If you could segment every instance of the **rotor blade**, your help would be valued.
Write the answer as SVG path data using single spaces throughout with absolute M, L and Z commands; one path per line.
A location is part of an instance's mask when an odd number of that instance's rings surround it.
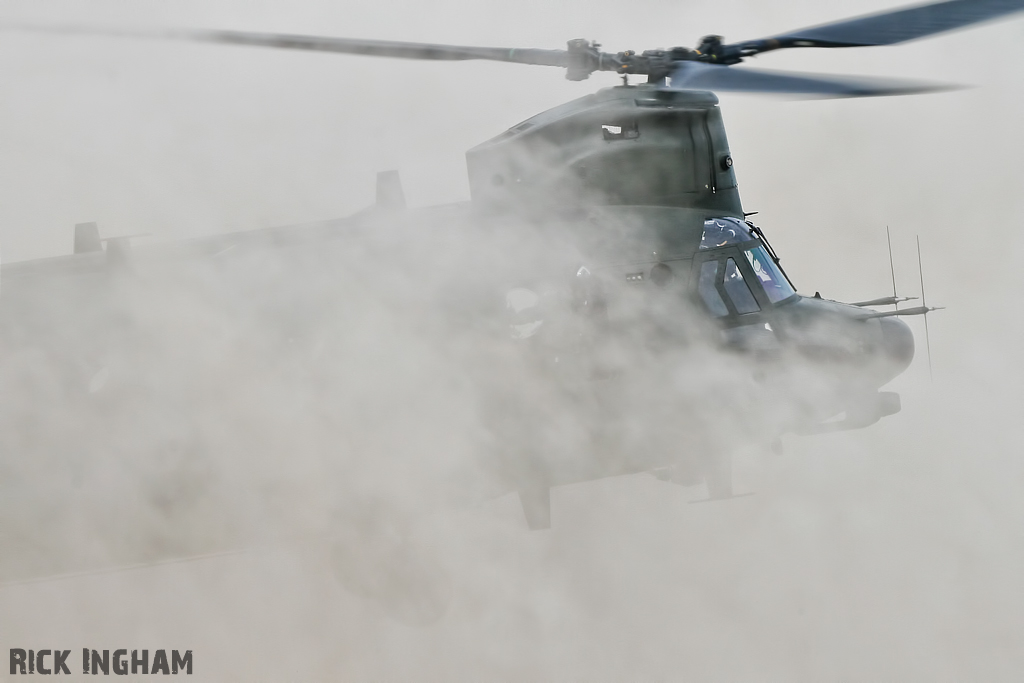
M 1024 0 L 948 0 L 943 2 L 907 7 L 893 11 L 870 15 L 799 30 L 759 40 L 748 41 L 727 46 L 745 56 L 782 48 L 803 47 L 847 47 L 892 45 L 933 35 L 1001 17 L 1024 10 Z
M 196 41 L 290 49 L 424 60 L 456 61 L 473 60 L 488 60 L 565 67 L 567 50 L 496 48 L 369 40 L 282 34 L 260 33 L 233 31 L 193 31 L 177 31 L 172 37 Z
M 689 61 L 680 62 L 671 77 L 670 90 L 704 90 L 805 95 L 821 97 L 861 97 L 914 94 L 950 90 L 953 86 L 920 82 L 866 77 L 839 76 L 759 70 Z
M 484 60 L 566 67 L 568 51 L 563 50 L 478 47 L 299 35 L 221 30 L 181 29 L 154 30 L 105 28 L 70 25 L 8 24 L 1 28 L 51 33 L 156 39 L 238 45 L 409 59 L 451 61 Z

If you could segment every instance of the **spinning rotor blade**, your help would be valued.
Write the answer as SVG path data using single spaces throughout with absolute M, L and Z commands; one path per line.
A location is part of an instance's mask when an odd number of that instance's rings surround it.
M 176 31 L 167 37 L 204 42 L 352 54 L 410 59 L 448 61 L 487 60 L 553 66 L 566 66 L 567 50 L 495 48 L 339 38 L 313 36 L 232 31 Z
M 659 83 L 675 72 L 673 88 L 796 94 L 829 97 L 856 97 L 924 93 L 947 88 L 930 84 L 839 76 L 835 77 L 748 71 L 728 75 L 721 67 L 738 64 L 748 57 L 764 52 L 789 47 L 840 47 L 890 45 L 970 25 L 1024 10 L 1024 0 L 949 0 L 823 25 L 763 39 L 723 45 L 720 36 L 706 36 L 696 50 L 680 47 L 667 50 L 626 51 L 613 54 L 600 51 L 600 45 L 581 38 L 569 41 L 566 49 L 498 48 L 221 30 L 185 29 L 157 30 L 109 29 L 81 26 L 6 25 L 1 28 L 53 33 L 130 37 L 251 46 L 421 60 L 448 61 L 481 60 L 564 67 L 569 80 L 584 80 L 596 71 L 612 71 L 622 75 L 647 75 L 650 82 Z
M 448 61 L 483 60 L 566 67 L 568 60 L 568 50 L 502 48 L 480 47 L 315 36 L 222 30 L 182 29 L 157 30 L 111 29 L 67 25 L 63 26 L 31 25 L 5 25 L 3 28 L 52 33 L 111 36 L 240 45 L 311 51 L 423 60 Z
M 680 62 L 671 76 L 670 90 L 702 90 L 805 95 L 825 98 L 886 96 L 925 93 L 951 89 L 952 86 L 919 82 L 867 77 L 837 76 L 769 71 L 694 62 Z
M 968 26 L 1024 10 L 1024 0 L 949 0 L 944 2 L 908 7 L 898 10 L 856 18 L 799 30 L 765 39 L 730 45 L 725 48 L 737 48 L 746 56 L 781 48 L 802 47 L 847 47 L 892 45 Z

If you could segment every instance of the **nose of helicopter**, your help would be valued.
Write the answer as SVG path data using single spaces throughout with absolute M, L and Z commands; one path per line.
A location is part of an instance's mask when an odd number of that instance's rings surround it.
M 882 337 L 881 349 L 886 361 L 891 367 L 894 377 L 908 368 L 914 356 L 915 348 L 914 338 L 910 327 L 903 321 L 895 317 L 880 318 Z

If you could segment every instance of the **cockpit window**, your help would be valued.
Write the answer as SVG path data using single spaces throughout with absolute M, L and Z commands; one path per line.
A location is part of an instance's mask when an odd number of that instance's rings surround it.
M 701 299 L 711 314 L 716 317 L 722 317 L 728 315 L 728 310 L 722 298 L 717 289 L 716 284 L 718 269 L 718 261 L 706 261 L 701 265 L 698 283 L 698 292 Z
M 744 252 L 764 290 L 769 299 L 773 303 L 777 303 L 794 295 L 795 291 L 781 270 L 768 253 L 764 246 L 758 246 Z
M 748 226 L 742 221 L 735 218 L 723 217 L 707 219 L 704 223 L 703 233 L 699 249 L 704 250 L 750 241 L 754 239 L 751 235 Z
M 724 287 L 738 314 L 743 314 L 757 312 L 760 308 L 743 277 L 734 259 L 729 258 L 726 263 L 724 279 Z

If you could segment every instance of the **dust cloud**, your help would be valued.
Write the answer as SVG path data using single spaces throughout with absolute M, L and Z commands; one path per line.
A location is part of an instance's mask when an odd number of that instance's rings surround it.
M 919 295 L 915 237 L 920 234 L 928 302 L 948 308 L 929 317 L 933 381 L 918 320 L 916 360 L 888 389 L 902 393 L 904 411 L 862 431 L 786 439 L 779 455 L 754 438 L 734 455 L 735 500 L 691 506 L 705 492 L 637 474 L 554 488 L 551 530 L 528 532 L 518 499 L 487 464 L 502 447 L 473 369 L 501 387 L 530 381 L 488 336 L 482 280 L 491 264 L 538 258 L 527 239 L 489 243 L 490 259 L 461 273 L 470 249 L 447 231 L 369 230 L 314 253 L 243 246 L 192 267 L 164 255 L 180 239 L 351 215 L 372 203 L 375 171 L 399 167 L 412 207 L 467 199 L 463 151 L 541 110 L 616 82 L 607 75 L 569 84 L 559 70 L 497 64 L 428 64 L 230 48 L 5 33 L 0 55 L 6 76 L 0 101 L 0 234 L 7 263 L 70 253 L 72 225 L 94 219 L 105 236 L 140 233 L 131 279 L 109 284 L 133 319 L 106 318 L 101 354 L 83 346 L 83 361 L 54 372 L 44 349 L 22 349 L 2 363 L 4 432 L 0 440 L 0 648 L 71 648 L 72 673 L 80 676 L 79 648 L 191 648 L 202 680 L 1013 680 L 1024 663 L 1019 439 L 1022 409 L 1017 254 L 1022 246 L 1021 19 L 896 48 L 765 55 L 758 66 L 902 76 L 977 85 L 975 89 L 918 98 L 787 103 L 732 95 L 721 98 L 745 207 L 765 229 L 801 292 L 850 301 L 889 294 L 885 228 L 891 227 L 898 290 Z M 691 44 L 710 31 L 741 39 L 885 8 L 884 2 L 640 3 L 626 15 L 612 3 L 418 4 L 219 2 L 5 4 L 2 20 L 74 21 L 152 26 L 201 26 L 473 44 L 554 47 L 575 36 L 601 39 L 610 50 Z M 681 391 L 700 392 L 737 368 L 719 363 L 689 370 Z M 73 321 L 90 294 L 56 286 L 54 309 Z M 733 399 L 744 409 L 773 399 L 751 391 Z M 581 438 L 570 430 L 550 437 L 577 449 Z M 555 400 L 536 411 L 569 409 Z

